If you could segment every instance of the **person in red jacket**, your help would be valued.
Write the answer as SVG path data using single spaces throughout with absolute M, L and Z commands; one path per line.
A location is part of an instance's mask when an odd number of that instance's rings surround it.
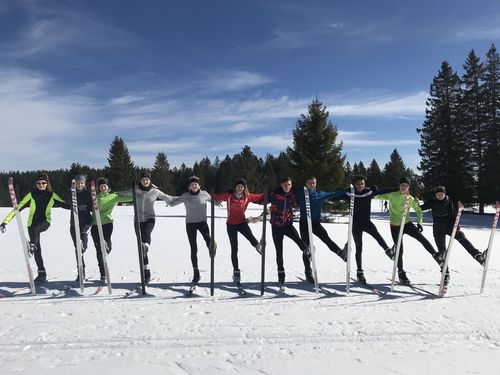
M 252 232 L 247 222 L 245 212 L 250 202 L 262 204 L 264 194 L 254 194 L 249 192 L 246 181 L 241 178 L 236 181 L 234 190 L 228 190 L 227 192 L 215 194 L 215 200 L 219 202 L 225 201 L 227 204 L 227 231 L 231 247 L 231 259 L 233 267 L 233 278 L 234 282 L 239 283 L 241 278 L 238 260 L 238 233 L 241 233 L 251 244 L 256 249 L 259 254 L 261 253 L 261 245 Z

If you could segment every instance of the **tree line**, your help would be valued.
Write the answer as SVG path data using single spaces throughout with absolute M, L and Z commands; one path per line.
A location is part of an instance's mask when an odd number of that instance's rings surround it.
M 307 113 L 300 116 L 293 132 L 293 146 L 275 156 L 268 153 L 265 158 L 257 157 L 248 145 L 244 145 L 241 152 L 232 156 L 227 155 L 221 160 L 218 156 L 212 161 L 206 157 L 190 166 L 183 164 L 179 167 L 171 168 L 166 153 L 162 151 L 156 155 L 154 165 L 148 169 L 151 173 L 154 184 L 168 194 L 179 195 L 186 191 L 189 177 L 193 175 L 198 175 L 205 190 L 220 192 L 232 188 L 235 181 L 239 178 L 245 178 L 251 191 L 258 192 L 278 186 L 280 176 L 292 176 L 296 186 L 302 186 L 308 176 L 315 176 L 318 180 L 318 187 L 329 192 L 348 186 L 352 174 L 365 174 L 369 183 L 394 186 L 402 175 L 415 176 L 405 165 L 396 148 L 392 153 L 389 161 L 382 170 L 374 158 L 367 169 L 361 161 L 352 167 L 342 154 L 343 144 L 337 142 L 338 130 L 329 119 L 329 112 L 318 98 L 309 105 Z M 47 170 L 53 190 L 68 197 L 71 179 L 80 174 L 84 174 L 90 179 L 96 179 L 102 176 L 108 178 L 110 187 L 115 191 L 126 190 L 145 168 L 141 168 L 135 165 L 131 157 L 126 144 L 121 137 L 116 136 L 110 146 L 106 167 L 98 169 L 74 162 L 69 169 Z M 0 173 L 0 205 L 5 206 L 11 205 L 7 189 L 7 178 L 13 175 L 17 194 L 25 194 L 33 188 L 34 180 L 41 171 L 14 172 Z

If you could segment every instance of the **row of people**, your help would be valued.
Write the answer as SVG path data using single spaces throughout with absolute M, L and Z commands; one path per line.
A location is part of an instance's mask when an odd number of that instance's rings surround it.
M 165 194 L 152 184 L 149 172 L 143 172 L 136 187 L 139 220 L 144 253 L 144 268 L 146 281 L 150 281 L 151 273 L 149 266 L 148 251 L 151 244 L 151 234 L 155 225 L 154 202 L 160 198 L 170 207 L 183 203 L 186 209 L 186 230 L 191 250 L 191 260 L 193 268 L 193 284 L 200 280 L 197 256 L 197 231 L 201 234 L 208 248 L 211 240 L 207 219 L 206 204 L 212 199 L 221 202 L 225 201 L 227 209 L 227 231 L 231 247 L 231 260 L 233 267 L 233 280 L 240 282 L 240 270 L 238 260 L 238 233 L 242 234 L 260 254 L 261 246 L 249 227 L 245 213 L 249 203 L 264 204 L 264 194 L 250 193 L 245 179 L 237 180 L 233 189 L 212 196 L 201 189 L 199 177 L 193 176 L 188 180 L 188 191 L 177 197 Z M 309 241 L 304 190 L 293 191 L 291 178 L 285 176 L 276 189 L 268 193 L 267 199 L 270 204 L 270 221 L 273 241 L 275 248 L 279 283 L 285 283 L 285 273 L 283 255 L 283 241 L 285 236 L 295 242 L 301 251 L 307 281 L 314 282 L 310 264 Z M 400 180 L 399 188 L 382 190 L 366 187 L 366 177 L 356 175 L 353 180 L 355 189 L 353 223 L 353 235 L 356 251 L 355 255 L 358 281 L 366 284 L 362 263 L 363 248 L 362 235 L 365 231 L 374 238 L 389 258 L 394 259 L 394 246 L 388 246 L 370 218 L 372 198 L 389 202 L 390 224 L 393 241 L 397 241 L 404 206 L 409 190 L 410 181 L 405 177 Z M 98 192 L 97 197 L 106 245 L 106 250 L 101 248 L 90 192 L 86 188 L 86 177 L 81 175 L 75 178 L 76 183 L 80 232 L 80 239 L 83 251 L 87 250 L 89 230 L 94 242 L 101 280 L 105 279 L 102 250 L 111 252 L 111 237 L 113 230 L 112 210 L 119 202 L 132 202 L 132 191 L 111 193 L 107 179 L 101 177 L 97 182 Z M 418 201 L 410 196 L 410 206 L 417 214 L 417 226 L 413 224 L 407 214 L 403 233 L 417 239 L 440 265 L 443 261 L 445 249 L 445 236 L 451 234 L 455 217 L 454 206 L 445 193 L 444 187 L 437 187 L 433 199 L 419 206 Z M 35 188 L 20 201 L 19 208 L 29 207 L 28 230 L 30 241 L 30 251 L 34 256 L 38 271 L 36 283 L 45 281 L 47 277 L 41 251 L 40 234 L 50 227 L 51 207 L 72 208 L 60 196 L 53 192 L 47 174 L 40 174 L 35 183 Z M 316 189 L 317 179 L 311 176 L 305 183 L 309 193 L 313 234 L 323 241 L 331 251 L 338 255 L 343 261 L 347 261 L 347 247 L 341 248 L 332 240 L 321 223 L 321 209 L 325 200 L 350 200 L 350 189 L 345 189 L 334 192 L 324 192 Z M 434 218 L 433 231 L 438 252 L 422 234 L 422 209 L 431 209 Z M 456 238 L 481 265 L 486 257 L 470 243 L 459 228 Z M 403 246 L 401 242 L 398 264 L 399 282 L 409 284 L 403 265 Z M 293 224 L 293 210 L 296 206 L 300 208 L 299 234 Z M 77 242 L 73 218 L 71 214 L 70 233 L 75 247 Z M 12 210 L 0 226 L 2 233 L 14 215 Z

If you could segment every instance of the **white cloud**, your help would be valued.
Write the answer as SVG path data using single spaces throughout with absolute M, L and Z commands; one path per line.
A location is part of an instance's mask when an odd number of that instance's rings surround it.
M 200 83 L 209 90 L 220 91 L 238 91 L 256 87 L 273 82 L 274 81 L 270 78 L 260 74 L 247 71 L 226 71 L 228 72 L 213 73 L 208 76 L 205 82 Z

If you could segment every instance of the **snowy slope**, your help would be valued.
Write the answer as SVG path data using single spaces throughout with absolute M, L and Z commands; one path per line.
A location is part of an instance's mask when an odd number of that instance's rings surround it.
M 90 245 L 85 257 L 88 277 L 84 296 L 79 296 L 79 289 L 55 297 L 51 294 L 76 278 L 76 267 L 69 231 L 69 211 L 54 208 L 52 228 L 42 235 L 42 249 L 50 282 L 33 298 L 26 289 L 13 297 L 0 297 L 0 356 L 1 374 L 197 374 L 425 374 L 500 374 L 500 262 L 498 234 L 492 255 L 485 293 L 478 295 L 482 269 L 456 241 L 450 261 L 452 272 L 449 292 L 445 298 L 435 298 L 440 275 L 438 266 L 420 245 L 411 238 L 405 238 L 405 267 L 410 279 L 430 293 L 397 286 L 395 292 L 382 297 L 353 283 L 350 295 L 345 294 L 345 264 L 316 238 L 319 280 L 332 294 L 315 294 L 311 285 L 302 282 L 303 268 L 299 251 L 291 241 L 285 238 L 285 266 L 287 274 L 287 294 L 280 295 L 275 283 L 277 279 L 274 251 L 270 230 L 267 239 L 266 278 L 268 282 L 264 297 L 259 296 L 260 258 L 247 241 L 240 237 L 240 265 L 243 285 L 252 295 L 240 298 L 230 281 L 232 272 L 228 239 L 225 229 L 225 208 L 216 208 L 216 238 L 218 243 L 215 296 L 210 298 L 208 283 L 210 279 L 208 251 L 199 237 L 199 260 L 202 277 L 199 295 L 191 298 L 183 297 L 192 275 L 183 207 L 169 208 L 157 202 L 157 218 L 150 255 L 153 278 L 146 297 L 124 295 L 139 282 L 138 263 L 131 207 L 117 207 L 114 212 L 115 226 L 112 251 L 109 258 L 114 294 L 108 295 L 106 290 L 93 297 L 98 276 L 94 246 Z M 16 224 L 12 221 L 6 233 L 0 235 L 0 248 L 3 260 L 0 266 L 0 291 L 6 295 L 28 284 Z M 385 291 L 389 289 L 392 264 L 373 239 L 365 234 L 364 270 L 368 281 Z M 492 216 L 464 216 L 463 228 L 468 238 L 481 250 L 486 248 Z M 346 239 L 347 224 L 324 224 L 332 238 L 342 246 Z M 374 221 L 387 242 L 391 244 L 387 213 L 374 212 Z M 432 241 L 432 230 L 427 216 L 424 235 Z M 261 224 L 252 224 L 255 237 L 260 238 Z M 261 208 L 254 206 L 249 208 L 248 215 L 256 216 Z M 0 216 L 4 217 L 9 210 L 0 207 Z

